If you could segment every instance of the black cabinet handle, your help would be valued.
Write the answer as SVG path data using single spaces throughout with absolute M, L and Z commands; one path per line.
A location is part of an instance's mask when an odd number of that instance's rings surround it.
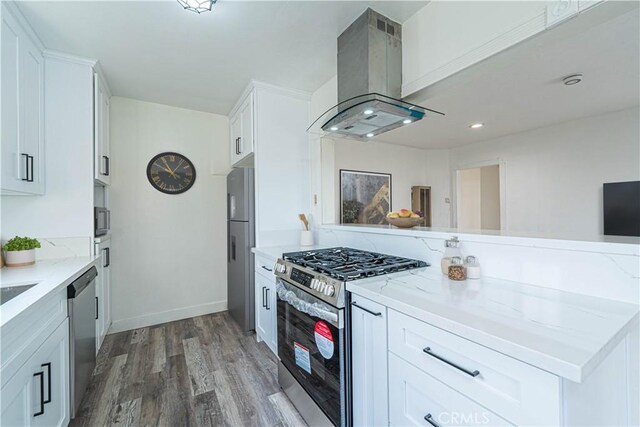
M 104 161 L 105 169 L 105 173 L 104 171 L 103 175 L 108 176 L 110 175 L 110 160 L 108 156 L 102 156 L 102 157 Z
M 25 159 L 25 169 L 26 177 L 21 177 L 21 180 L 24 181 L 29 181 L 29 162 L 30 156 L 27 154 L 22 152 L 21 157 L 22 155 Z
M 271 307 L 269 305 L 269 293 L 270 289 L 268 288 L 266 288 L 266 304 L 265 308 L 268 310 L 270 310 Z
M 243 150 L 241 149 L 243 148 L 242 145 L 242 137 L 238 137 L 238 154 L 241 154 Z
M 382 313 L 380 312 L 374 312 L 370 310 L 359 305 L 358 305 L 355 301 L 351 303 L 351 305 L 362 310 L 375 316 L 382 316 Z
M 470 376 L 475 377 L 477 377 L 480 373 L 478 370 L 470 371 L 452 362 L 447 360 L 443 357 L 439 356 L 431 351 L 430 347 L 423 348 L 423 352 L 459 370 Z
M 103 250 L 105 253 L 105 263 L 103 263 L 103 268 L 109 267 L 110 265 L 110 248 L 108 247 L 103 249 Z
M 231 239 L 231 256 L 232 260 L 236 261 L 236 241 L 235 236 L 232 236 Z
M 266 298 L 265 297 L 265 293 L 266 287 L 263 286 L 262 289 L 262 307 L 265 308 L 266 308 L 266 304 L 265 302 Z
M 95 315 L 95 319 L 98 320 L 99 318 L 99 297 L 96 296 L 95 299 L 96 307 L 95 305 L 96 311 L 95 309 L 96 314 Z
M 43 401 L 45 405 L 46 404 L 51 402 L 52 385 L 51 376 L 51 364 L 50 362 L 43 364 L 40 366 L 47 369 L 47 377 L 48 381 L 47 382 L 47 399 Z
M 34 377 L 39 377 L 40 379 L 40 411 L 34 413 L 33 416 L 35 417 L 44 414 L 44 372 L 42 371 L 34 374 Z
M 260 266 L 265 270 L 270 272 L 274 271 L 273 270 L 263 265 L 264 266 Z
M 34 156 L 28 156 L 30 166 L 28 172 L 28 182 L 33 182 L 34 180 Z M 30 170 L 30 174 L 29 172 Z
M 426 421 L 434 427 L 440 427 L 440 425 L 434 421 L 432 416 L 429 412 L 424 418 Z

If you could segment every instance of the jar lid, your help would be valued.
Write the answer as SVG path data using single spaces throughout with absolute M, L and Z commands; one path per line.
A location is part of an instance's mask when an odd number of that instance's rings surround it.
M 456 248 L 459 247 L 460 242 L 459 241 L 457 237 L 458 236 L 453 236 L 452 238 L 445 241 L 445 247 L 449 248 L 450 247 Z
M 463 265 L 463 261 L 461 257 L 457 256 L 455 256 L 451 258 L 451 265 Z
M 466 263 L 469 264 L 476 264 L 477 262 L 477 258 L 474 256 L 467 256 L 466 259 Z

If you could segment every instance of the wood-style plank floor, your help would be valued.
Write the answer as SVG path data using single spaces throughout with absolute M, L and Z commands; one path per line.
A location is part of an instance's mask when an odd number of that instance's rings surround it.
M 252 426 L 305 426 L 302 418 L 281 390 L 277 382 L 277 360 L 264 343 L 257 343 L 253 333 L 242 333 L 227 311 L 114 334 L 107 335 L 98 355 L 96 367 L 76 418 L 71 422 L 71 426 Z

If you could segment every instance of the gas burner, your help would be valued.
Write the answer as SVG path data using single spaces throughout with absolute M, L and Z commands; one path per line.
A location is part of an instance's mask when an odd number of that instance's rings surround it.
M 429 266 L 422 261 L 348 248 L 337 247 L 326 249 L 297 252 L 283 254 L 283 259 L 297 265 L 302 266 L 340 281 L 348 281 L 387 274 L 417 268 Z

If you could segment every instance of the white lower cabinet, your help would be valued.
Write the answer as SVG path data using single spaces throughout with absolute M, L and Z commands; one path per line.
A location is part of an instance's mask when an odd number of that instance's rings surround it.
M 102 262 L 99 268 L 98 275 L 96 282 L 96 353 L 97 353 L 107 333 L 111 323 L 111 293 L 110 270 L 110 260 L 111 256 L 110 247 L 110 240 L 107 239 L 95 244 L 95 255 L 102 255 Z
M 0 426 L 66 426 L 69 421 L 69 330 L 68 319 L 65 319 L 1 389 L 2 399 L 0 417 Z
M 276 355 L 277 353 L 277 318 L 276 314 L 277 310 L 276 306 L 277 302 L 276 293 L 275 276 L 263 274 L 256 268 L 255 281 L 255 302 L 256 306 L 255 325 L 256 333 L 259 340 L 263 340 Z
M 442 426 L 503 426 L 511 424 L 448 386 L 390 352 L 389 357 L 389 389 L 390 423 L 395 426 L 416 426 L 420 425 L 437 427 Z
M 374 302 L 358 296 L 353 296 L 351 303 L 351 329 L 352 337 L 351 344 L 352 360 L 358 362 L 353 364 L 352 375 L 353 426 L 388 426 L 387 375 L 387 314 L 386 307 Z

